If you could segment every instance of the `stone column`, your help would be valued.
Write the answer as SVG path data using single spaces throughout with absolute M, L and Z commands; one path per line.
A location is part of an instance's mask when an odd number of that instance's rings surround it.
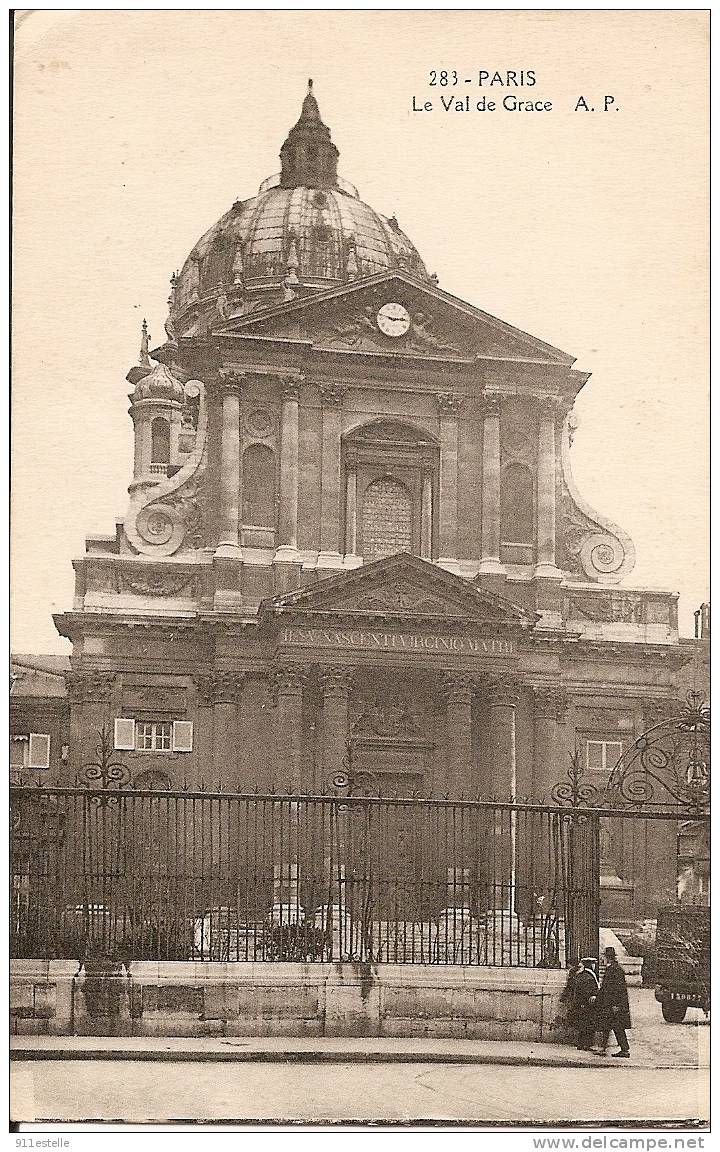
M 559 742 L 559 729 L 565 718 L 567 707 L 567 696 L 561 688 L 551 687 L 534 687 L 534 748 L 532 786 L 532 798 L 551 804 L 550 794 L 553 787 L 566 774 L 565 757 Z
M 341 412 L 344 389 L 335 385 L 318 385 L 322 408 L 321 511 L 319 568 L 327 564 L 336 568 L 339 557 L 340 538 L 341 458 Z
M 535 575 L 539 577 L 561 578 L 561 574 L 556 565 L 555 553 L 556 531 L 556 422 L 558 410 L 555 398 L 549 398 L 539 404 L 537 485 L 536 546 Z
M 516 760 L 515 715 L 519 697 L 517 681 L 509 677 L 499 677 L 491 680 L 489 687 L 489 724 L 491 767 L 491 792 L 503 801 L 515 794 L 516 782 Z
M 501 677 L 491 681 L 489 696 L 489 734 L 491 769 L 490 780 L 490 793 L 500 801 L 509 801 L 516 793 L 516 738 L 515 727 L 516 709 L 519 699 L 517 682 L 510 678 Z M 492 906 L 497 909 L 511 910 L 514 904 L 515 866 L 516 845 L 515 841 L 516 825 L 513 813 L 508 809 L 496 809 L 491 846 L 491 858 L 488 872 L 492 887 L 490 891 Z
M 220 518 L 218 555 L 239 556 L 240 474 L 240 394 L 243 376 L 231 371 L 221 370 L 217 392 L 222 398 L 221 463 L 220 472 Z
M 280 797 L 285 791 L 296 795 L 304 785 L 302 760 L 303 744 L 303 687 L 306 670 L 300 665 L 286 663 L 276 665 L 274 675 L 277 720 L 276 729 L 276 762 Z M 273 823 L 274 838 L 273 849 L 273 901 L 272 918 L 278 924 L 290 924 L 304 919 L 299 885 L 301 872 L 305 871 L 301 864 L 303 851 L 298 820 L 298 803 L 278 800 L 277 817 Z
M 335 666 L 322 666 L 320 680 L 323 698 L 322 725 L 322 780 L 317 783 L 321 790 L 332 786 L 335 778 L 346 771 L 346 756 L 348 736 L 348 700 L 353 674 L 351 669 Z
M 276 781 L 281 791 L 297 792 L 308 782 L 303 780 L 302 762 L 303 712 L 303 694 L 304 670 L 303 666 L 288 663 L 276 665 L 274 686 L 275 690 L 277 713 L 276 736 L 276 769 L 278 773 Z
M 483 424 L 483 444 L 481 521 L 481 562 L 479 570 L 481 574 L 505 576 L 505 569 L 500 560 L 500 399 L 496 394 L 486 393 L 484 397 Z
M 477 791 L 473 777 L 472 744 L 472 704 L 474 693 L 474 680 L 470 675 L 448 673 L 443 676 L 443 682 L 446 705 L 446 727 L 447 776 L 445 787 L 451 798 L 468 797 Z
M 209 684 L 205 689 L 212 692 L 213 712 L 213 758 L 214 778 L 212 782 L 215 787 L 221 782 L 233 786 L 237 785 L 237 761 L 238 711 L 244 676 L 242 672 L 221 671 L 213 673 Z
M 280 465 L 280 513 L 278 558 L 294 559 L 297 549 L 298 479 L 299 393 L 302 379 L 298 377 L 284 379 L 281 384 L 282 400 Z
M 423 460 L 422 465 L 421 525 L 420 557 L 428 560 L 432 558 L 432 519 L 433 497 L 432 483 L 433 471 L 431 462 Z
M 440 417 L 440 481 L 439 542 L 440 562 L 457 559 L 458 551 L 458 427 L 457 418 L 462 402 L 462 396 L 451 392 L 436 393 L 436 401 Z

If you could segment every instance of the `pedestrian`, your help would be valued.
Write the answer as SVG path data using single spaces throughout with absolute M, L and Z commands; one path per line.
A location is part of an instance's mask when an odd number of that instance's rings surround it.
M 615 949 L 609 946 L 604 951 L 606 966 L 595 1004 L 595 1026 L 597 1033 L 596 1044 L 591 1050 L 599 1055 L 605 1055 L 611 1029 L 619 1046 L 619 1051 L 612 1054 L 615 1058 L 629 1058 L 630 1052 L 626 1031 L 631 1028 L 631 1020 L 625 972 L 618 962 Z
M 596 957 L 583 957 L 570 973 L 560 1000 L 567 1004 L 567 1023 L 577 1029 L 577 1048 L 581 1051 L 587 1051 L 591 1049 L 595 1027 L 594 1003 L 598 993 L 598 983 L 594 968 L 597 963 Z

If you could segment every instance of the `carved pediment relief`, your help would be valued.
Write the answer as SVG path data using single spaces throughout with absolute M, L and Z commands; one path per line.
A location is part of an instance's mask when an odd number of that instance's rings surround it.
M 570 365 L 574 358 L 448 294 L 396 272 L 356 282 L 351 288 L 331 289 L 231 321 L 217 334 L 284 338 L 310 340 L 317 348 L 352 352 L 460 358 L 508 358 Z M 380 310 L 390 306 L 394 308 L 389 324 L 383 325 Z
M 317 616 L 342 614 L 351 617 L 367 618 L 381 616 L 406 619 L 442 619 L 446 621 L 465 621 L 492 625 L 503 624 L 528 625 L 534 618 L 517 606 L 476 586 L 471 582 L 440 569 L 436 565 L 407 554 L 397 554 L 366 565 L 359 569 L 320 581 L 317 585 L 277 597 L 261 604 L 260 615 L 296 613 Z

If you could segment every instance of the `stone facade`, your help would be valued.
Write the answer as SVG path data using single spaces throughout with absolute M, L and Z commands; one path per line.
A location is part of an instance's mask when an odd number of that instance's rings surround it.
M 239 203 L 200 241 L 173 282 L 166 342 L 151 353 L 145 332 L 139 362 L 128 374 L 136 453 L 127 514 L 113 536 L 88 538 L 85 556 L 75 561 L 76 601 L 55 623 L 73 645 L 70 687 L 70 773 L 89 760 L 99 729 L 124 718 L 119 750 L 133 780 L 151 771 L 173 784 L 221 779 L 226 787 L 331 788 L 348 750 L 386 786 L 467 795 L 548 795 L 578 745 L 599 782 L 617 753 L 642 731 L 653 708 L 673 700 L 686 654 L 678 642 L 676 595 L 623 585 L 635 559 L 627 534 L 587 506 L 575 487 L 570 465 L 574 399 L 588 381 L 569 356 L 442 291 L 395 220 L 379 217 L 336 174 L 337 156 L 311 92 L 283 150 L 283 172 L 251 201 Z M 658 870 L 640 893 L 632 875 L 622 899 L 637 914 L 673 879 L 658 852 Z M 617 847 L 616 873 L 628 876 L 631 845 Z M 254 222 L 266 216 L 270 246 L 265 254 Z

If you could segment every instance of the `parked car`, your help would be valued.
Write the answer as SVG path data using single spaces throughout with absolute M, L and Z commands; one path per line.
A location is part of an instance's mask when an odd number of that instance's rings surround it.
M 704 907 L 678 905 L 659 909 L 656 937 L 655 999 L 660 1002 L 664 1019 L 671 1024 L 683 1022 L 688 1007 L 699 1007 L 707 1014 L 710 1008 L 710 910 Z

